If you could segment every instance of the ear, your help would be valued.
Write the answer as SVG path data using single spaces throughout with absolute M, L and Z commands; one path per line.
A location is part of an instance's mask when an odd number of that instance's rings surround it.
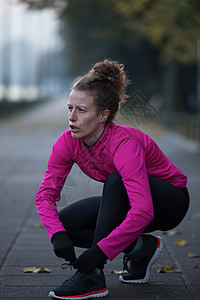
M 102 112 L 101 120 L 100 121 L 101 123 L 105 123 L 108 118 L 110 114 L 110 110 L 106 109 Z

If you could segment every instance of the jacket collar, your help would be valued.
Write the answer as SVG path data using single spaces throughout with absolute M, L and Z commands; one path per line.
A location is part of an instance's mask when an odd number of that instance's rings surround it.
M 107 136 L 109 131 L 112 126 L 112 123 L 108 123 L 110 124 L 106 124 L 102 133 L 98 139 L 90 146 L 88 145 L 82 140 L 83 145 L 88 149 L 95 149 L 97 147 L 107 139 Z

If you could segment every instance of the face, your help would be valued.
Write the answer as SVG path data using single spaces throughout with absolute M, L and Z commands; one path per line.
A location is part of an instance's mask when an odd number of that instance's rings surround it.
M 104 129 L 106 120 L 107 120 L 109 114 L 109 110 L 105 110 L 105 111 L 97 115 L 94 103 L 94 96 L 90 93 L 86 91 L 72 90 L 70 94 L 68 103 L 69 121 L 69 127 L 71 131 L 71 135 L 75 138 L 83 139 L 86 144 L 90 146 L 99 138 Z

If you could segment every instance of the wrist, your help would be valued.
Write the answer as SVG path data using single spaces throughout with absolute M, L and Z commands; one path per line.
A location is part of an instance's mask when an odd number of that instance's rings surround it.
M 103 252 L 103 250 L 97 245 L 94 247 L 97 252 L 102 258 L 102 259 L 107 260 L 108 259 L 107 255 Z
M 60 239 L 64 238 L 67 234 L 66 231 L 58 231 L 60 232 L 55 232 L 57 233 L 53 234 L 51 241 L 53 243 L 54 242 L 56 238 L 60 238 Z

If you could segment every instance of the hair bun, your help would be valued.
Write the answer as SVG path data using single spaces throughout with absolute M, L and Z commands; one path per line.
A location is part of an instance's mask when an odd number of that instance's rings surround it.
M 94 74 L 98 77 L 98 79 L 103 81 L 107 80 L 109 82 L 117 89 L 118 93 L 123 93 L 123 92 L 126 88 L 126 86 L 131 82 L 128 79 L 124 70 L 124 64 L 120 64 L 116 61 L 112 61 L 107 59 L 106 60 L 96 63 L 93 67 L 90 72 Z

